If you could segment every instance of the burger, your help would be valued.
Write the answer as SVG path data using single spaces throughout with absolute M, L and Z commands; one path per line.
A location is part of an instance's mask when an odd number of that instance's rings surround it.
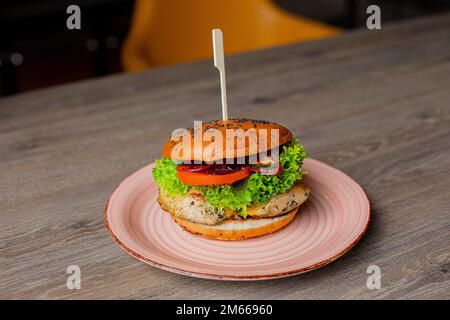
M 171 214 L 174 221 L 187 231 L 209 238 L 221 240 L 241 240 L 265 235 L 278 231 L 293 221 L 301 204 L 306 201 L 310 193 L 310 188 L 300 183 L 303 175 L 302 164 L 306 156 L 304 148 L 288 129 L 276 123 L 262 120 L 240 119 L 232 119 L 206 122 L 181 130 L 171 136 L 163 148 L 161 159 L 157 160 L 152 174 L 159 188 L 158 202 L 163 210 Z

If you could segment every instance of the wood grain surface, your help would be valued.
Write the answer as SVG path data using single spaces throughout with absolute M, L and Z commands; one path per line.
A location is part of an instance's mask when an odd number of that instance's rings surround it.
M 0 99 L 0 298 L 58 298 L 255 299 L 369 299 L 390 298 L 413 299 L 450 298 L 450 15 L 440 15 L 383 27 L 381 31 L 357 31 L 333 38 L 227 57 L 228 101 L 230 116 L 266 119 L 282 123 L 299 136 L 311 156 L 341 169 L 361 184 L 370 198 L 373 210 L 373 220 L 361 242 L 346 255 L 324 268 L 302 275 L 280 280 L 257 282 L 221 282 L 195 279 L 155 269 L 126 254 L 110 237 L 103 223 L 103 210 L 109 194 L 123 178 L 160 156 L 162 146 L 173 129 L 191 125 L 194 119 L 210 120 L 221 117 L 218 73 L 210 61 L 167 67 L 139 73 L 113 76 Z M 81 290 L 66 289 L 67 270 L 68 265 L 80 265 L 82 279 Z M 368 265 L 377 264 L 382 271 L 381 290 L 369 290 L 366 285 Z

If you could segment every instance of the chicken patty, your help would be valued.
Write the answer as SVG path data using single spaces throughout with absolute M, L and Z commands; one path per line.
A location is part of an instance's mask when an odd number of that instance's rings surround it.
M 270 199 L 267 203 L 255 206 L 248 207 L 247 212 L 249 216 L 258 217 L 272 217 L 284 214 L 290 211 L 299 206 L 306 201 L 308 197 L 310 192 L 310 188 L 301 184 L 297 183 L 290 189 L 285 193 L 280 193 Z
M 186 195 L 172 196 L 160 189 L 158 201 L 162 208 L 170 213 L 194 222 L 210 225 L 214 225 L 219 224 L 223 221 L 235 215 L 235 211 L 216 208 L 206 201 L 204 197 L 199 192 L 192 190 Z M 247 211 L 248 215 L 252 217 L 273 217 L 284 214 L 294 209 L 302 204 L 308 197 L 310 192 L 309 188 L 300 184 L 295 184 L 292 188 L 285 193 L 281 193 L 273 197 L 265 204 L 254 206 L 248 206 Z
M 159 203 L 163 209 L 175 215 L 191 221 L 209 225 L 216 225 L 234 213 L 233 211 L 227 214 L 226 210 L 217 208 L 208 203 L 201 194 L 193 190 L 192 190 L 186 195 L 172 196 L 160 189 L 158 200 Z

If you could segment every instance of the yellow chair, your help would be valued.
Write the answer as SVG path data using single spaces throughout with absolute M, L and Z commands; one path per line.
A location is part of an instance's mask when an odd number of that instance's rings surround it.
M 340 29 L 306 18 L 292 14 L 284 10 L 271 0 L 136 0 L 133 19 L 129 34 L 123 47 L 122 58 L 125 71 L 136 71 L 152 67 L 210 58 L 212 54 L 212 42 L 211 29 L 220 27 L 224 33 L 224 45 L 226 54 L 273 46 L 334 35 L 340 32 Z

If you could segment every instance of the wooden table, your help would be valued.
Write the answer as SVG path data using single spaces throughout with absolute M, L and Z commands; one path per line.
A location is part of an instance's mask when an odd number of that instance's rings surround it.
M 157 69 L 141 73 L 118 75 L 0 99 L 0 298 L 135 298 L 250 299 L 450 298 L 450 14 L 383 27 L 382 31 L 356 31 L 335 38 L 232 56 L 227 59 L 229 110 L 232 116 L 268 119 L 284 124 L 300 137 L 312 157 L 322 160 L 346 172 L 364 187 L 372 203 L 373 220 L 361 242 L 347 254 L 330 265 L 306 274 L 280 280 L 256 282 L 222 282 L 194 279 L 153 268 L 126 254 L 110 237 L 103 223 L 103 209 L 109 194 L 122 179 L 160 156 L 162 146 L 172 129 L 191 125 L 194 119 L 210 120 L 221 117 L 218 73 L 209 61 Z M 369 290 L 366 285 L 368 265 L 379 265 L 382 273 L 381 290 Z M 82 279 L 81 290 L 66 289 L 68 265 L 80 265 Z

